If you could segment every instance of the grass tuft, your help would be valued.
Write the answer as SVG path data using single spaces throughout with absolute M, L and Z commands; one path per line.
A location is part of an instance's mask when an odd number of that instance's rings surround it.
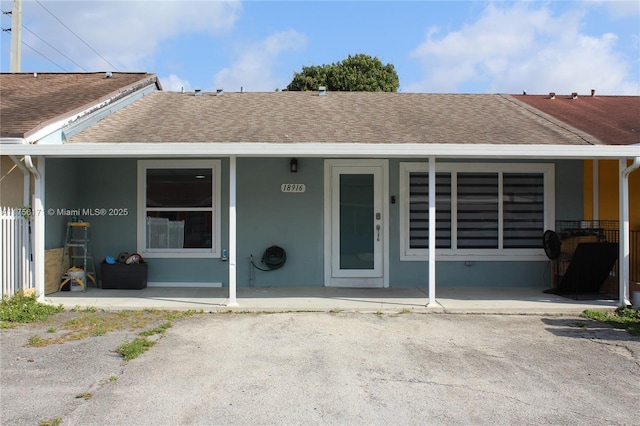
M 0 303 L 0 328 L 8 328 L 20 323 L 26 323 L 41 322 L 47 320 L 52 315 L 64 311 L 63 305 L 54 306 L 38 302 L 35 295 L 25 295 L 19 293 L 11 297 L 3 297 Z
M 597 320 L 597 321 L 608 324 L 616 328 L 625 329 L 631 334 L 635 336 L 640 336 L 640 310 L 638 310 L 627 308 L 620 308 L 613 312 L 612 311 L 584 310 L 580 317 Z
M 166 322 L 158 326 L 144 331 L 138 334 L 141 336 L 145 337 L 154 335 L 159 334 L 164 334 L 167 329 L 172 327 L 172 323 L 170 322 Z
M 118 347 L 114 352 L 121 354 L 126 362 L 136 358 L 142 354 L 155 345 L 155 342 L 149 340 L 145 337 L 139 337 L 130 342 L 125 343 Z
M 82 392 L 84 393 L 77 394 L 76 397 L 78 399 L 84 399 L 88 401 L 89 400 L 93 397 L 93 394 L 89 392 Z
M 39 425 L 40 426 L 58 426 L 62 424 L 62 419 L 61 417 L 57 417 L 55 418 L 47 419 L 40 422 Z

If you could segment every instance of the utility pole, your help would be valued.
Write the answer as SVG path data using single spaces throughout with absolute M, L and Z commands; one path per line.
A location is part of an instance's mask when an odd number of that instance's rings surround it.
M 12 8 L 11 35 L 10 62 L 10 72 L 15 73 L 21 72 L 21 51 L 22 7 L 22 0 L 14 0 Z

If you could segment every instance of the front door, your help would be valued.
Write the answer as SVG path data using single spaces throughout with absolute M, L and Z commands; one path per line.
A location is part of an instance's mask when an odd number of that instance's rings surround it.
M 388 189 L 387 178 L 388 164 L 386 160 L 325 160 L 325 285 L 330 286 L 355 287 L 388 287 L 387 271 L 388 206 L 386 202 Z

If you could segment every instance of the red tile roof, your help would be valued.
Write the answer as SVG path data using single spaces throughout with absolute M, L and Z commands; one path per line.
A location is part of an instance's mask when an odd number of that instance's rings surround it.
M 104 73 L 38 73 L 36 78 L 33 73 L 0 73 L 0 138 L 22 138 L 52 122 L 81 111 L 95 104 L 118 95 L 137 85 L 159 84 L 154 74 L 142 73 L 112 73 L 110 79 Z
M 548 95 L 516 95 L 515 98 L 543 112 L 599 139 L 605 144 L 614 145 L 627 145 L 640 143 L 640 96 L 579 96 L 575 99 L 570 95 L 556 95 L 554 100 Z

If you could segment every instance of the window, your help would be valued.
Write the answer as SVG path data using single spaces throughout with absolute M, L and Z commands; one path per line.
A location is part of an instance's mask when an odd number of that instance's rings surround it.
M 436 240 L 437 256 L 442 260 L 485 259 L 489 256 L 499 256 L 505 260 L 537 259 L 544 255 L 542 248 L 542 235 L 548 224 L 552 224 L 554 220 L 554 166 L 550 164 L 514 164 L 438 163 L 436 174 Z M 429 217 L 429 184 L 428 163 L 401 163 L 401 260 L 426 260 L 428 255 Z
M 220 160 L 175 161 L 138 161 L 138 252 L 144 257 L 220 257 Z

